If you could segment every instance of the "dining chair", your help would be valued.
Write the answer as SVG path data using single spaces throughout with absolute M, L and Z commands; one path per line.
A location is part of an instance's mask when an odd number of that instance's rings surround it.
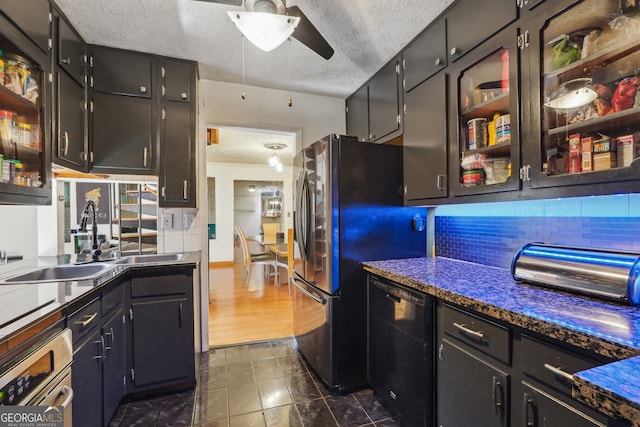
M 266 267 L 272 266 L 275 272 L 276 266 L 276 255 L 270 252 L 254 253 L 250 252 L 246 236 L 243 231 L 239 226 L 235 226 L 236 230 L 238 234 L 241 246 L 242 246 L 244 262 L 243 263 L 243 278 L 245 281 L 245 287 L 249 286 L 254 265 L 262 265 Z
M 287 272 L 287 276 L 288 292 L 290 293 L 291 288 L 291 284 L 293 280 L 294 266 L 294 248 L 293 229 L 289 228 L 287 231 L 287 253 L 286 260 L 279 256 L 277 256 L 276 269 L 283 267 Z M 279 285 L 277 277 L 278 277 L 276 272 L 276 284 Z
M 280 224 L 278 223 L 266 223 L 262 225 L 263 231 L 263 242 L 276 242 L 276 233 L 280 231 Z

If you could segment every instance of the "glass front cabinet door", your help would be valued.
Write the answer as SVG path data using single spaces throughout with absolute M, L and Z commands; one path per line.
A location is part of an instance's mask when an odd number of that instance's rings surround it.
M 531 84 L 531 151 L 527 159 L 531 168 L 531 188 L 585 184 L 607 184 L 610 188 L 605 191 L 633 190 L 640 175 L 640 102 L 640 10 L 637 1 L 615 0 L 582 0 L 547 7 L 531 32 L 530 60 Z
M 515 190 L 521 188 L 518 173 L 520 160 L 518 66 L 520 53 L 517 43 L 518 31 L 511 26 L 497 35 L 456 63 L 455 79 L 451 79 L 451 83 L 457 86 L 450 92 L 458 95 L 454 103 L 456 121 L 452 121 L 450 134 L 452 138 L 451 148 L 452 154 L 452 191 L 455 196 Z
M 45 108 L 50 86 L 48 81 L 49 69 L 49 57 L 0 15 L 0 47 L 4 66 L 0 73 L 0 204 L 51 204 L 50 159 L 46 150 L 50 124 Z

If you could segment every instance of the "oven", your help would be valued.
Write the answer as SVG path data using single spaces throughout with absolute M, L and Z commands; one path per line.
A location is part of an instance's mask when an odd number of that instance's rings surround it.
M 72 423 L 72 408 L 73 392 L 71 384 L 71 367 L 73 354 L 72 345 L 72 337 L 70 329 L 65 329 L 53 335 L 50 335 L 30 348 L 13 358 L 16 362 L 5 367 L 0 374 L 0 406 L 39 406 L 56 407 L 56 411 L 62 410 L 64 427 L 70 427 Z

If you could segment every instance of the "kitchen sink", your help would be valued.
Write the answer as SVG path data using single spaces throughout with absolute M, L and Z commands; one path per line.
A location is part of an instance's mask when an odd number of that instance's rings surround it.
M 3 284 L 13 284 L 43 282 L 50 282 L 84 280 L 92 279 L 100 276 L 110 270 L 116 268 L 114 264 L 96 262 L 98 263 L 78 264 L 67 264 L 54 266 L 42 267 L 36 269 L 25 273 L 21 273 L 0 281 Z
M 167 262 L 178 261 L 182 260 L 186 256 L 183 254 L 148 254 L 144 255 L 134 255 L 124 256 L 114 263 L 119 264 L 142 264 L 146 263 Z

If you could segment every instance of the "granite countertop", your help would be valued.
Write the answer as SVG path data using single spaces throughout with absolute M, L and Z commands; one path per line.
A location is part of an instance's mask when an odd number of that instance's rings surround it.
M 200 252 L 185 252 L 180 260 L 155 262 L 151 261 L 136 263 L 119 264 L 98 277 L 86 280 L 50 282 L 39 282 L 12 284 L 0 283 L 0 343 L 17 334 L 45 317 L 62 310 L 81 297 L 116 278 L 129 269 L 144 267 L 159 267 L 169 265 L 197 265 L 200 261 Z M 0 282 L 15 275 L 31 271 L 39 267 L 73 264 L 78 261 L 74 255 L 63 255 L 56 257 L 42 257 L 14 262 L 4 265 L 0 265 Z
M 508 270 L 456 260 L 436 257 L 363 262 L 365 270 L 463 307 L 538 333 L 619 360 L 615 362 L 574 374 L 574 397 L 607 414 L 631 420 L 633 426 L 640 426 L 640 385 L 635 377 L 640 367 L 640 308 L 590 299 L 516 283 Z

